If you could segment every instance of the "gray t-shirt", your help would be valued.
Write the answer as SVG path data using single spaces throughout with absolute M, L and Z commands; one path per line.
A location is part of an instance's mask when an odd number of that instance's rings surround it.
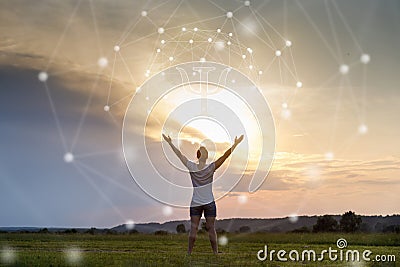
M 188 160 L 186 165 L 189 171 L 193 187 L 192 205 L 204 205 L 210 203 L 214 200 L 212 189 L 213 176 L 215 171 L 215 163 L 207 164 L 201 169 L 199 171 L 197 163 Z

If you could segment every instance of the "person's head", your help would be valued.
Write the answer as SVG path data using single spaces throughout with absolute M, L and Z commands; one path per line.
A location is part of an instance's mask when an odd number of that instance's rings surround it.
M 208 157 L 208 153 L 207 149 L 203 146 L 201 146 L 197 151 L 197 158 L 200 160 L 206 160 Z

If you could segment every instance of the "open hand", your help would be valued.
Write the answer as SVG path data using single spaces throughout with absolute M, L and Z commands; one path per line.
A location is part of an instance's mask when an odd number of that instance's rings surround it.
M 234 144 L 237 145 L 244 139 L 244 135 L 242 135 L 239 137 L 236 136 L 234 140 Z
M 167 136 L 164 134 L 162 134 L 162 135 L 164 139 L 167 143 L 171 143 L 172 141 L 170 136 L 169 135 Z

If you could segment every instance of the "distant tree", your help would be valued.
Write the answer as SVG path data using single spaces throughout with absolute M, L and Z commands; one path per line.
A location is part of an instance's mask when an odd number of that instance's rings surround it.
M 186 229 L 184 224 L 178 224 L 176 227 L 177 234 L 178 233 L 186 233 Z
M 137 234 L 140 232 L 136 229 L 132 229 L 128 231 L 128 234 Z
M 155 231 L 154 234 L 157 235 L 168 235 L 168 232 L 163 230 L 157 230 L 159 231 Z
M 400 225 L 390 225 L 386 227 L 384 227 L 382 232 L 387 233 L 400 233 Z
M 271 228 L 267 231 L 269 232 L 276 233 L 282 232 L 282 228 L 278 226 L 275 226 Z
M 310 231 L 310 229 L 308 227 L 304 226 L 303 227 L 297 228 L 291 231 L 293 233 L 309 233 Z
M 239 229 L 239 233 L 247 233 L 251 232 L 251 230 L 249 226 L 241 226 Z
M 361 216 L 357 215 L 353 212 L 352 211 L 348 211 L 342 215 L 342 217 L 340 221 L 340 230 L 346 232 L 355 232 L 359 230 L 362 222 L 362 220 Z
M 85 232 L 92 235 L 94 235 L 95 234 L 97 229 L 93 227 L 91 228 L 90 229 Z
M 386 225 L 380 222 L 377 222 L 374 227 L 375 232 L 382 232 L 383 230 L 386 226 Z
M 360 231 L 364 233 L 367 233 L 372 231 L 372 230 L 371 226 L 367 223 L 361 223 L 360 227 Z
M 75 229 L 68 229 L 63 232 L 66 234 L 73 234 L 77 233 L 77 230 Z
M 221 228 L 217 228 L 216 231 L 217 234 L 223 234 L 228 233 L 223 229 Z
M 316 224 L 313 227 L 313 232 L 334 232 L 338 230 L 338 224 L 336 220 L 330 215 L 326 215 L 318 217 Z
M 49 233 L 49 232 L 48 228 L 43 228 L 39 230 L 38 233 Z
M 110 229 L 105 229 L 104 232 L 105 234 L 110 235 L 116 235 L 117 233 L 117 231 Z

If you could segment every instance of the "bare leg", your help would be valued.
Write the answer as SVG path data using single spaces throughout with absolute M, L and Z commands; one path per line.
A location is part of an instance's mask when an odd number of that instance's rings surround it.
M 216 235 L 215 224 L 215 217 L 206 217 L 206 225 L 209 236 L 210 241 L 212 249 L 214 253 L 214 254 L 218 254 L 217 233 Z
M 197 231 L 199 224 L 201 216 L 191 216 L 191 226 L 189 234 L 188 254 L 190 255 L 192 252 L 196 238 Z

